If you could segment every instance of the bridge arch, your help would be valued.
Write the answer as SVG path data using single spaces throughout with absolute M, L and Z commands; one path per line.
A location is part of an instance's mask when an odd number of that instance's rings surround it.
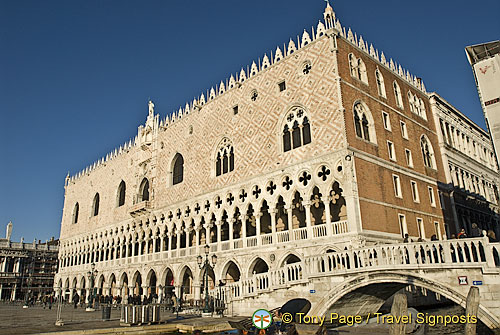
M 466 303 L 466 297 L 455 290 L 433 280 L 421 277 L 413 273 L 393 272 L 384 272 L 382 273 L 360 274 L 331 289 L 313 308 L 310 315 L 327 315 L 330 310 L 342 315 L 356 315 L 354 314 L 366 315 L 371 312 L 376 312 L 388 298 L 401 289 L 408 285 L 412 285 L 421 287 L 439 294 L 464 308 Z M 500 320 L 489 310 L 480 304 L 478 314 L 478 318 L 488 327 L 493 329 L 500 328 Z

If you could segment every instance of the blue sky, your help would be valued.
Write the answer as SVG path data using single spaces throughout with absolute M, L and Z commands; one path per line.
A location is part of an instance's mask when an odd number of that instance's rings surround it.
M 13 239 L 31 241 L 35 238 L 43 240 L 58 236 L 64 197 L 64 179 L 68 171 L 73 175 L 133 136 L 147 115 L 147 101 L 150 96 L 162 117 L 171 112 L 252 62 L 312 26 L 321 18 L 325 4 L 323 0 L 255 1 L 50 1 L 0 1 L 0 237 L 9 219 L 14 222 Z M 378 49 L 424 80 L 428 91 L 436 91 L 483 128 L 484 122 L 471 70 L 464 52 L 465 46 L 500 38 L 500 2 L 496 0 L 458 1 L 392 1 L 335 1 L 331 3 L 342 24 L 350 27 Z

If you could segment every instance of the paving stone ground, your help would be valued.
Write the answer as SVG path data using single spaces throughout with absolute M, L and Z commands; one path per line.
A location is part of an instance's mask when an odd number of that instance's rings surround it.
M 64 326 L 59 327 L 55 325 L 57 313 L 57 305 L 53 306 L 50 310 L 41 306 L 34 306 L 24 310 L 21 305 L 0 304 L 0 335 L 36 334 L 50 332 L 70 331 L 75 330 L 86 330 L 108 328 L 120 328 L 120 310 L 112 308 L 110 321 L 102 321 L 102 311 L 86 312 L 84 308 L 80 308 L 74 309 L 73 306 L 65 305 L 62 310 L 62 319 L 64 322 Z M 161 316 L 161 321 L 177 322 L 174 314 L 170 312 L 162 311 Z M 185 316 L 183 323 L 199 323 L 202 319 L 198 317 L 190 316 Z M 222 319 L 210 319 L 204 319 L 203 323 L 217 322 L 221 322 Z

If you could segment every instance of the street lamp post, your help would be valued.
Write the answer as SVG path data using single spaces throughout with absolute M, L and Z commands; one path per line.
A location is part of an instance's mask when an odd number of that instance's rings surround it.
M 95 264 L 93 262 L 91 265 L 91 271 L 88 271 L 87 274 L 89 278 L 90 293 L 89 300 L 86 310 L 87 311 L 94 311 L 93 305 L 94 295 L 94 284 L 95 276 L 96 278 L 98 272 L 95 268 Z
M 209 245 L 205 245 L 204 249 L 205 255 L 205 260 L 203 260 L 203 256 L 201 255 L 197 256 L 197 261 L 200 269 L 205 269 L 204 277 L 205 297 L 205 305 L 203 311 L 203 312 L 208 314 L 208 313 L 212 312 L 209 305 L 208 282 L 208 274 L 209 270 L 213 270 L 213 267 L 215 267 L 217 261 L 217 257 L 214 253 L 212 256 L 212 263 L 211 265 L 208 257 L 210 250 L 210 249 Z

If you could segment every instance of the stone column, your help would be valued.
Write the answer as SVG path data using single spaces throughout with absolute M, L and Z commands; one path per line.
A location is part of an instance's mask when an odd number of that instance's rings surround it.
M 189 247 L 190 233 L 191 229 L 187 228 L 184 231 L 186 235 L 185 237 L 186 249 L 190 248 Z
M 205 226 L 205 243 L 206 245 L 210 245 L 211 241 L 210 238 L 210 223 L 206 223 Z
M 259 212 L 254 215 L 256 220 L 256 232 L 257 244 L 258 246 L 261 245 L 261 221 L 260 223 L 261 215 L 263 215 Z
M 181 240 L 181 233 L 180 229 L 176 229 L 175 234 L 176 232 L 176 250 L 179 250 L 180 248 L 181 242 L 180 244 Z M 177 256 L 179 256 L 178 254 Z
M 313 237 L 312 223 L 311 220 L 311 209 L 310 211 L 311 202 L 309 201 L 303 201 L 302 203 L 305 209 L 306 222 L 307 232 L 307 237 L 308 239 Z
M 174 234 L 170 231 L 169 230 L 167 234 L 168 238 L 168 254 L 169 258 L 171 257 L 172 243 L 172 234 Z
M 164 251 L 165 247 L 165 234 L 161 232 L 160 233 L 159 237 L 160 239 L 160 253 Z
M 195 226 L 195 235 L 196 243 L 195 241 L 196 250 L 196 254 L 199 254 L 200 235 L 200 228 L 201 230 L 200 224 L 198 221 Z
M 269 211 L 271 219 L 271 225 L 272 241 L 275 245 L 277 243 L 277 239 L 276 224 L 276 215 L 277 211 L 276 208 L 269 208 Z
M 142 285 L 142 295 L 143 297 L 147 297 L 148 295 L 148 290 L 149 286 L 147 285 Z M 142 298 L 141 299 L 142 301 Z
M 246 248 L 246 239 L 247 235 L 246 228 L 247 215 L 243 214 L 239 216 L 242 223 L 241 230 L 241 234 L 242 244 L 243 248 Z
M 322 196 L 322 198 L 321 199 L 324 205 L 325 211 L 325 220 L 327 236 L 332 236 L 334 235 L 334 231 L 332 225 L 331 218 L 330 205 L 330 201 L 331 201 L 329 196 Z
M 229 239 L 230 247 L 228 248 L 233 249 L 234 247 L 233 238 L 234 232 L 234 228 L 233 226 L 235 222 L 233 215 L 232 215 L 226 220 L 228 220 L 229 228 Z
M 157 241 L 157 237 L 153 236 L 153 248 L 152 253 L 155 253 L 156 251 Z
M 289 237 L 290 241 L 294 240 L 294 236 L 293 225 L 292 221 L 293 221 L 292 205 L 290 205 L 286 207 L 285 208 L 287 212 L 287 219 L 288 223 Z
M 136 241 L 132 240 L 132 254 L 131 254 L 133 258 L 135 256 L 136 250 Z
M 216 222 L 217 232 L 217 251 L 220 251 L 221 249 L 221 229 L 222 223 L 221 219 L 218 218 Z

